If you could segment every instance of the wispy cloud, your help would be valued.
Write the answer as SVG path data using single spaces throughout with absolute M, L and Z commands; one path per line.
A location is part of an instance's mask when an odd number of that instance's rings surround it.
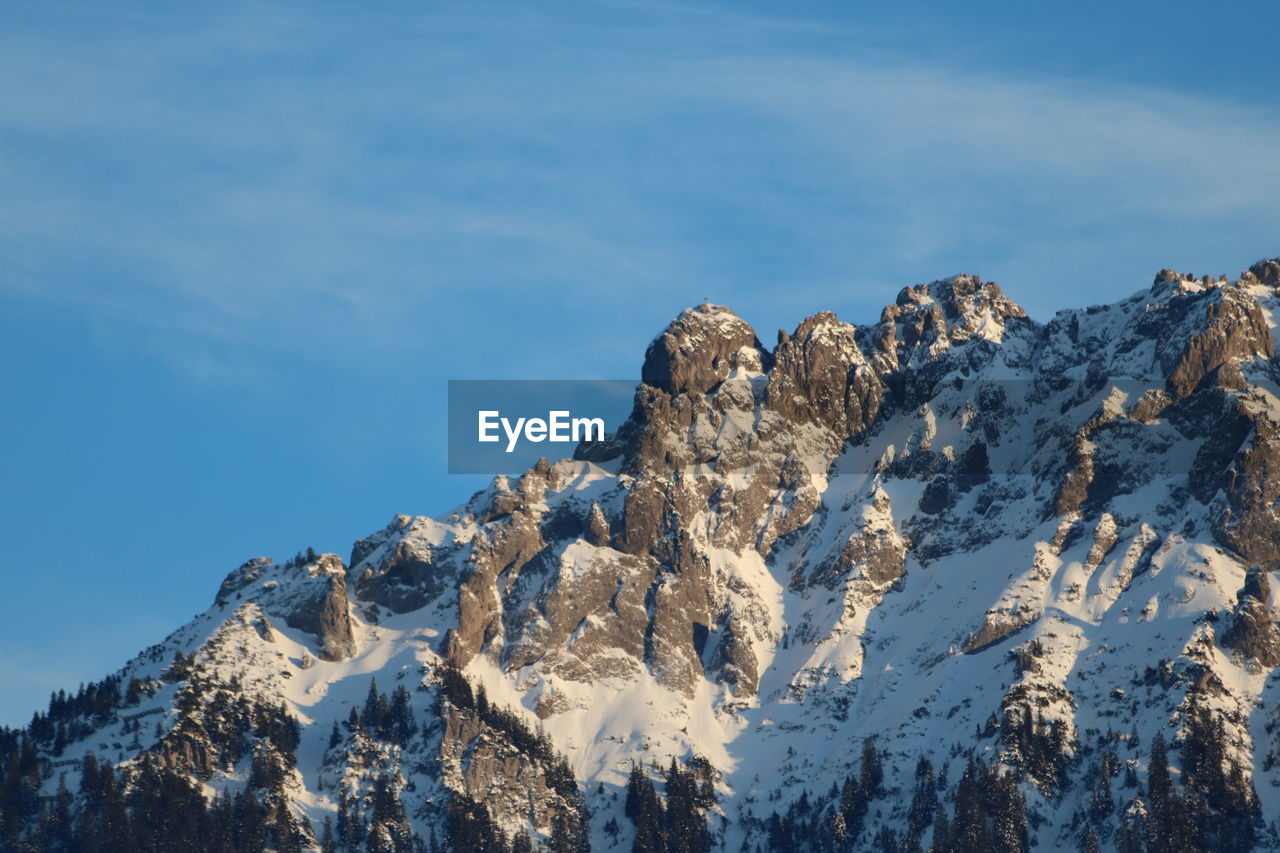
M 1059 305 L 1062 286 L 1077 276 L 1094 280 L 1076 287 L 1101 299 L 1117 286 L 1102 273 L 1179 262 L 1190 234 L 1200 234 L 1206 255 L 1245 251 L 1280 226 L 1277 116 L 1177 93 L 963 71 L 879 42 L 875 51 L 832 51 L 820 29 L 677 4 L 655 12 L 617 3 L 628 24 L 580 5 L 496 20 L 481 7 L 448 6 L 407 19 L 349 10 L 307 19 L 239 7 L 192 22 L 163 17 L 82 22 L 53 40 L 37 26 L 0 36 L 0 181 L 5 197 L 0 246 L 14 261 L 0 288 L 86 310 L 202 374 L 280 357 L 360 359 L 465 346 L 479 323 L 501 335 L 553 336 L 541 327 L 574 312 L 618 320 L 579 326 L 593 352 L 607 353 L 620 328 L 653 327 L 675 308 L 710 294 L 778 326 L 833 303 L 868 320 L 898 285 L 963 268 L 1011 280 L 1013 294 L 1042 312 Z M 543 371 L 572 369 L 553 353 L 531 357 Z

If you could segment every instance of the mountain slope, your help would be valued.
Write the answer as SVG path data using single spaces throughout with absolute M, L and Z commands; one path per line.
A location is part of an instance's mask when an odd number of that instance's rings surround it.
M 734 849 L 1010 849 L 1280 848 L 1272 817 L 1280 807 L 1275 724 L 1280 643 L 1270 597 L 1280 563 L 1280 366 L 1275 362 L 1280 261 L 1262 261 L 1232 283 L 1162 271 L 1150 288 L 1112 305 L 1063 312 L 1039 325 L 992 284 L 966 275 L 904 289 L 871 327 L 817 313 L 769 349 L 726 307 L 689 308 L 647 348 L 631 417 L 609 441 L 493 484 L 438 519 L 401 516 L 355 545 L 349 559 L 308 553 L 282 565 L 253 559 L 226 577 L 210 609 L 123 668 L 90 697 L 62 697 L 24 733 L 3 733 L 9 774 L 28 790 L 5 800 L 6 843 L 58 849 L 48 815 L 97 815 L 96 762 L 112 760 L 135 809 L 150 773 L 189 781 L 207 798 L 256 792 L 265 844 L 282 850 L 324 845 L 326 817 L 340 849 L 499 848 L 513 839 L 558 849 L 630 849 L 653 842 Z

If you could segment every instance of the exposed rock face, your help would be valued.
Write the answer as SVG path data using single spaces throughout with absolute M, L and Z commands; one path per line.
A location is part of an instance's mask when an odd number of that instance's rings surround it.
M 510 733 L 487 724 L 475 708 L 460 708 L 447 702 L 441 709 L 442 732 L 439 748 L 439 758 L 446 784 L 485 805 L 491 813 L 524 815 L 533 830 L 550 833 L 557 818 L 578 822 L 576 785 L 567 767 L 561 772 L 551 755 L 530 754 L 529 744 L 516 742 Z
M 1193 323 L 1198 330 L 1189 336 L 1175 358 L 1168 358 L 1174 348 L 1166 348 L 1163 354 L 1167 376 L 1167 387 L 1176 400 L 1185 397 L 1196 389 L 1208 374 L 1237 359 L 1247 359 L 1257 356 L 1270 359 L 1274 356 L 1271 334 L 1257 302 L 1240 288 L 1221 287 L 1204 293 L 1185 295 L 1170 301 L 1168 310 L 1185 314 L 1203 312 L 1203 319 Z M 1187 306 L 1176 304 L 1185 301 Z
M 1026 319 L 1025 311 L 1006 297 L 995 283 L 981 281 L 980 277 L 964 274 L 928 284 L 904 288 L 898 295 L 895 305 L 887 307 L 882 315 L 881 325 L 896 324 L 900 360 L 917 350 L 939 348 L 976 339 L 992 340 L 992 333 L 1008 324 L 1011 319 L 1015 322 Z
M 1251 434 L 1239 423 L 1234 431 L 1221 431 L 1209 443 L 1225 442 L 1225 450 L 1237 438 L 1245 439 L 1219 478 L 1228 505 L 1216 519 L 1214 529 L 1221 541 L 1241 554 L 1243 558 L 1273 570 L 1280 565 L 1280 491 L 1280 440 L 1276 415 L 1257 400 L 1244 400 L 1235 405 L 1252 427 Z
M 704 304 L 683 312 L 647 349 L 642 369 L 642 382 L 673 395 L 685 393 L 702 394 L 723 381 L 735 369 L 761 371 L 768 356 L 751 327 L 723 306 Z
M 429 519 L 398 515 L 384 530 L 356 542 L 351 555 L 350 579 L 355 581 L 355 591 L 361 598 L 389 608 L 394 612 L 407 612 L 418 609 L 447 591 L 457 578 L 458 568 L 456 558 L 460 548 L 457 535 L 445 532 L 444 526 Z
M 840 549 L 815 566 L 808 582 L 834 589 L 850 578 L 866 580 L 873 588 L 881 588 L 904 575 L 907 543 L 895 528 L 889 497 L 882 489 L 876 489 L 853 516 L 848 537 Z
M 865 673 L 876 614 L 894 602 L 922 566 L 944 565 L 1052 527 L 1017 564 L 994 562 L 989 571 L 1011 580 L 1001 597 L 954 627 L 949 651 L 975 658 L 1009 654 L 1015 635 L 1045 660 L 1077 655 L 1056 614 L 1130 606 L 1140 621 L 1159 617 L 1160 598 L 1122 606 L 1177 552 L 1188 531 L 1204 531 L 1241 558 L 1265 563 L 1280 558 L 1273 428 L 1250 377 L 1272 369 L 1272 338 L 1257 281 L 1211 282 L 1164 270 L 1150 289 L 1116 305 L 1061 313 L 1045 326 L 1034 322 L 995 285 L 967 275 L 904 289 L 873 327 L 852 326 L 825 312 L 806 319 L 767 353 L 749 326 L 722 307 L 704 306 L 683 313 L 648 349 L 631 419 L 590 461 L 617 463 L 621 472 L 582 490 L 585 462 L 535 467 L 513 486 L 503 479 L 468 503 L 439 545 L 415 545 L 422 569 L 408 572 L 401 532 L 367 544 L 352 562 L 367 561 L 356 587 L 398 610 L 449 598 L 430 578 L 457 584 L 457 623 L 443 644 L 447 659 L 462 666 L 480 656 L 514 679 L 538 675 L 529 705 L 549 723 L 589 712 L 583 691 L 649 679 L 689 703 L 709 684 L 720 685 L 728 701 L 764 702 L 766 689 L 841 708 L 840 680 Z M 1071 718 L 1083 688 L 1063 686 L 1057 668 L 1035 664 L 1001 695 L 997 717 L 1016 718 L 1029 705 Z M 1222 642 L 1263 666 L 1274 666 L 1265 604 L 1245 595 Z M 793 642 L 834 650 L 825 661 L 799 666 L 782 687 L 765 688 L 768 667 Z M 1153 526 L 1114 502 L 1152 487 L 1172 490 Z M 777 604 L 783 588 L 808 608 L 796 616 Z
M 1023 607 L 1012 613 L 994 612 L 987 614 L 980 629 L 966 638 L 961 647 L 962 653 L 969 654 L 985 650 L 1007 639 L 1033 623 L 1041 616 L 1040 612 L 1031 608 Z
M 1248 273 L 1261 284 L 1273 287 L 1280 287 L 1280 258 L 1260 260 L 1249 268 Z
M 1237 607 L 1227 631 L 1222 636 L 1221 643 L 1223 647 L 1237 651 L 1262 667 L 1271 668 L 1280 665 L 1280 633 L 1269 605 L 1270 597 L 1270 585 L 1265 572 L 1255 566 L 1249 572 L 1239 595 Z
M 247 561 L 235 570 L 229 573 L 222 583 L 215 599 L 215 604 L 221 606 L 229 604 L 236 595 L 262 577 L 262 575 L 273 566 L 273 562 L 270 558 L 260 557 Z
M 792 422 L 820 424 L 837 436 L 843 437 L 855 435 L 869 428 L 878 414 L 885 386 L 859 347 L 856 328 L 838 321 L 834 314 L 823 312 L 803 321 L 793 335 L 780 342 L 774 354 L 775 366 L 771 372 L 766 397 L 766 406 Z
M 598 677 L 634 677 L 645 659 L 645 638 L 650 628 L 645 599 L 654 571 L 630 555 L 579 542 L 567 548 L 559 565 L 547 567 L 547 574 L 525 577 L 525 589 L 546 588 L 546 597 L 538 607 L 510 613 L 504 629 L 510 641 L 504 648 L 504 665 L 515 671 L 540 661 L 560 678 L 587 683 Z
M 230 606 L 241 600 L 256 602 L 261 609 L 264 637 L 271 630 L 266 615 L 278 616 L 289 626 L 313 635 L 317 643 L 316 656 L 323 660 L 336 661 L 352 656 L 356 649 L 346 583 L 346 568 L 335 554 L 316 555 L 312 562 L 294 563 L 277 566 L 268 558 L 254 558 L 229 574 L 220 587 L 214 606 Z
M 597 547 L 604 547 L 610 543 L 611 535 L 609 523 L 605 517 L 598 503 L 592 501 L 591 509 L 585 524 L 585 530 L 588 542 Z
M 289 626 L 314 634 L 321 644 L 316 656 L 323 660 L 336 661 L 351 657 L 355 651 L 355 642 L 350 614 L 345 576 L 345 567 L 336 555 L 322 555 L 308 570 L 319 583 L 313 585 L 315 590 L 310 596 L 302 598 L 284 617 Z

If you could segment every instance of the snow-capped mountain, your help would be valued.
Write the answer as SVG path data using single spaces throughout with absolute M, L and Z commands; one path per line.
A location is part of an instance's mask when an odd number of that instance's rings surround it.
M 399 516 L 341 556 L 304 553 L 282 564 L 255 558 L 228 574 L 208 610 L 102 682 L 55 699 L 27 730 L 0 733 L 6 777 L 0 843 L 14 849 L 175 849 L 732 850 L 1279 849 L 1280 637 L 1270 596 L 1280 561 L 1280 364 L 1276 361 L 1280 260 L 1268 260 L 1230 282 L 1161 271 L 1151 287 L 1112 305 L 1064 311 L 1040 325 L 993 285 L 968 274 L 904 289 L 873 326 L 854 326 L 819 312 L 769 348 L 727 307 L 688 308 L 647 349 L 630 419 L 607 441 L 493 484 L 438 518 Z

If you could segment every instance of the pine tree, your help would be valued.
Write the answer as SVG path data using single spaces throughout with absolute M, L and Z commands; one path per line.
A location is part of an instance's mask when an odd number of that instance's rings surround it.
M 625 813 L 635 826 L 636 833 L 632 848 L 633 853 L 664 853 L 666 846 L 663 808 L 652 782 L 637 763 L 633 763 L 627 787 L 625 803 Z
M 349 791 L 344 788 L 339 795 L 336 828 L 338 839 L 344 851 L 356 851 L 361 839 L 364 835 L 362 823 L 358 814 L 353 812 L 354 798 Z
M 412 833 L 403 804 L 393 780 L 385 774 L 380 774 L 375 779 L 372 791 L 372 816 L 368 831 L 369 845 L 371 850 L 377 845 L 388 853 L 409 853 L 412 842 Z
M 1021 853 L 1029 848 L 1029 831 L 1024 799 L 1013 777 L 1001 771 L 994 765 L 986 771 L 983 786 L 984 808 L 991 821 L 992 836 L 996 847 L 1009 853 Z
M 386 719 L 388 714 L 388 704 L 385 696 L 378 692 L 375 678 L 371 676 L 369 689 L 363 711 L 359 720 L 367 732 L 381 736 L 385 734 Z
M 526 830 L 522 828 L 516 834 L 513 838 L 511 848 L 511 853 L 534 853 L 533 839 Z
M 925 757 L 921 756 L 917 762 L 915 786 L 908 814 L 908 823 L 911 830 L 918 835 L 931 824 L 937 802 L 937 792 L 932 765 Z
M 877 797 L 882 793 L 882 784 L 884 775 L 881 759 L 876 750 L 873 738 L 866 738 L 863 743 L 860 773 L 860 787 L 868 801 Z
M 933 820 L 933 836 L 931 849 L 935 851 L 947 851 L 951 849 L 953 842 L 953 838 L 950 820 L 943 805 L 939 803 L 936 808 Z
M 844 823 L 847 840 L 852 844 L 856 842 L 862 830 L 865 816 L 868 806 L 867 798 L 857 778 L 851 773 L 846 778 L 841 790 L 839 808 Z
M 582 824 L 577 815 L 560 810 L 552 819 L 552 829 L 547 848 L 548 853 L 589 853 L 590 846 L 586 828 Z
M 453 796 L 446 810 L 446 830 L 444 849 L 457 853 L 507 853 L 508 847 L 504 836 L 494 824 L 485 805 L 462 793 L 458 793 Z
M 664 825 L 670 853 L 705 853 L 710 850 L 711 839 L 699 806 L 699 793 L 693 772 L 681 767 L 673 756 L 665 775 L 666 810 Z
M 1151 848 L 1158 850 L 1169 850 L 1170 822 L 1174 794 L 1169 770 L 1166 744 L 1162 733 L 1157 732 L 1151 743 L 1148 767 L 1148 797 L 1150 809 L 1149 828 L 1149 837 Z
M 877 834 L 876 839 L 876 849 L 882 853 L 899 853 L 899 848 L 896 834 L 887 826 L 881 828 Z
M 1090 774 L 1094 781 L 1090 789 L 1090 813 L 1095 823 L 1102 824 L 1114 809 L 1114 800 L 1111 789 L 1109 773 L 1095 765 Z
M 320 853 L 336 853 L 336 843 L 330 818 L 326 816 L 324 820 L 321 840 L 320 845 Z
M 981 853 L 993 849 L 993 840 L 987 823 L 983 800 L 982 771 L 971 753 L 966 768 L 957 786 L 952 831 L 952 845 L 956 853 Z
M 45 845 L 48 849 L 67 851 L 72 849 L 74 830 L 71 808 L 72 797 L 67 789 L 65 775 L 60 775 L 54 806 L 50 813 L 44 828 L 47 841 Z
M 390 739 L 402 746 L 407 745 L 416 728 L 410 695 L 402 684 L 394 690 L 389 710 L 387 726 Z
M 265 809 L 247 789 L 236 797 L 234 808 L 235 843 L 238 850 L 262 851 L 266 848 L 268 840 Z

